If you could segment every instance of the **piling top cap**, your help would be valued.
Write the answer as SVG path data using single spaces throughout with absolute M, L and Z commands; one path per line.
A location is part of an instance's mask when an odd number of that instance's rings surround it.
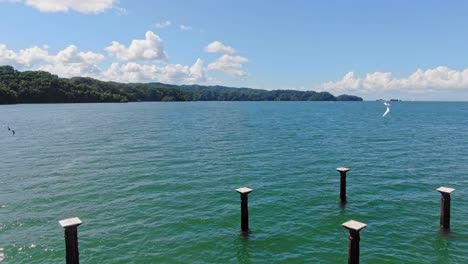
M 254 190 L 247 187 L 244 187 L 236 189 L 237 192 L 241 194 L 247 194 L 253 191 Z
M 441 187 L 437 189 L 436 190 L 442 193 L 446 193 L 449 194 L 453 192 L 454 190 L 455 192 L 455 189 L 446 187 Z
M 346 172 L 350 170 L 349 168 L 341 167 L 340 167 L 336 169 L 337 171 L 342 172 Z
M 73 217 L 75 218 L 71 218 L 58 221 L 62 228 L 72 227 L 74 226 L 78 226 L 83 223 L 82 222 L 78 217 Z
M 350 230 L 352 230 L 359 231 L 367 226 L 368 225 L 354 220 L 350 220 L 342 224 L 342 226 Z

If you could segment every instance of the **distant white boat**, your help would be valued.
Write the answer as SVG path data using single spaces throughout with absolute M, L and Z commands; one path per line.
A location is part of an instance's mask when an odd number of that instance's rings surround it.
M 391 106 L 388 102 L 384 102 L 382 103 L 386 106 L 386 110 L 382 117 L 385 117 L 390 111 L 390 106 Z

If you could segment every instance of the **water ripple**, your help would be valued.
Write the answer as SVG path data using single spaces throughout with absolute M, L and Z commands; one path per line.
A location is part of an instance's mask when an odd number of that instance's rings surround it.
M 17 137 L 1 136 L 0 199 L 0 262 L 5 263 L 64 263 L 63 232 L 56 221 L 78 215 L 84 223 L 79 227 L 80 255 L 83 263 L 344 263 L 347 258 L 347 231 L 340 225 L 351 218 L 369 224 L 361 233 L 361 258 L 363 263 L 467 263 L 468 220 L 464 216 L 468 214 L 467 181 L 462 172 L 467 171 L 468 103 L 395 103 L 390 114 L 382 120 L 380 103 L 257 102 L 203 103 L 151 103 L 0 106 L 0 119 L 16 125 Z M 448 235 L 439 233 L 439 194 L 434 190 L 443 185 L 456 188 L 452 201 L 452 232 Z M 255 190 L 249 196 L 252 234 L 247 239 L 239 234 L 239 196 L 233 189 L 247 185 Z M 352 167 L 348 175 L 348 204 L 343 208 L 338 202 L 339 175 L 334 169 L 340 166 Z

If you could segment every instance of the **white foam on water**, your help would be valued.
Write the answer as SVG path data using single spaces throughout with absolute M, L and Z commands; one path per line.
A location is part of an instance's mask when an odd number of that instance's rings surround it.
M 382 117 L 385 117 L 390 111 L 390 106 L 392 105 L 388 104 L 390 103 L 384 102 L 385 107 L 386 105 L 386 110 Z

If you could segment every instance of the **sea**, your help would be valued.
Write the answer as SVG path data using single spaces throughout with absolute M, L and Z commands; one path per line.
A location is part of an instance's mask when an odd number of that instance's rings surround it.
M 78 227 L 79 254 L 81 263 L 348 263 L 348 231 L 341 225 L 351 219 L 368 225 L 360 233 L 360 263 L 468 263 L 468 102 L 392 102 L 390 114 L 381 117 L 387 108 L 380 102 L 147 102 L 141 103 L 0 105 L 0 263 L 65 263 L 64 231 L 57 221 L 78 216 L 83 223 Z M 441 230 L 439 224 L 441 196 L 436 189 L 442 186 L 456 189 L 451 195 L 451 227 L 449 231 Z M 249 196 L 250 235 L 240 233 L 240 196 L 234 189 L 248 187 L 253 189 Z M 337 167 L 347 167 L 347 204 L 339 202 L 340 178 Z

